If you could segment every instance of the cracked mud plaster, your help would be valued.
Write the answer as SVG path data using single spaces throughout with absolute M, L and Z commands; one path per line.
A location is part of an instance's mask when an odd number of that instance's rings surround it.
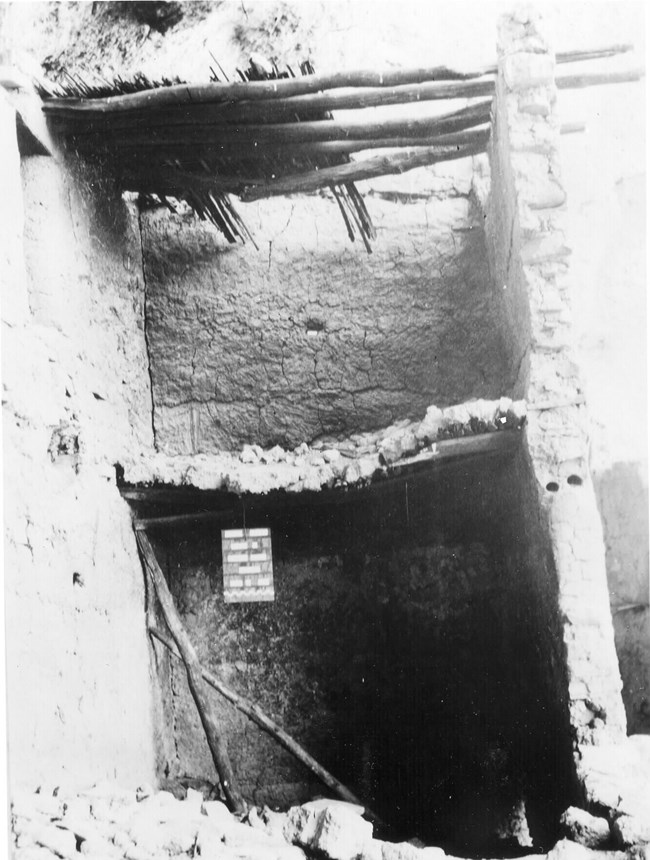
M 371 211 L 379 233 L 371 255 L 349 242 L 334 201 L 324 197 L 271 200 L 242 209 L 260 247 L 227 246 L 214 230 L 189 217 L 160 209 L 142 213 L 143 247 L 147 285 L 147 334 L 151 357 L 157 447 L 167 454 L 210 453 L 251 443 L 290 447 L 326 434 L 345 434 L 382 427 L 399 418 L 417 416 L 432 402 L 444 405 L 473 397 L 496 397 L 505 389 L 503 350 L 494 317 L 494 305 L 481 227 L 474 223 L 469 198 L 463 196 L 405 204 L 373 199 Z

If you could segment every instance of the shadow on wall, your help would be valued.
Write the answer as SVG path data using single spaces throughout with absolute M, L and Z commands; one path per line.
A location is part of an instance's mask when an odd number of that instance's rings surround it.
M 617 462 L 610 469 L 594 474 L 594 482 L 606 540 L 606 558 L 608 583 L 612 608 L 617 652 L 623 684 L 623 698 L 626 710 L 629 733 L 650 733 L 650 611 L 648 607 L 650 587 L 648 521 L 648 478 L 643 464 Z

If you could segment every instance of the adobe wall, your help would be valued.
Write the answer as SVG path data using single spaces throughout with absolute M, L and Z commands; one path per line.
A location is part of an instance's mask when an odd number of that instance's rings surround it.
M 370 255 L 359 241 L 351 245 L 333 197 L 277 199 L 242 208 L 242 215 L 253 231 L 260 248 L 227 245 L 213 228 L 163 209 L 142 213 L 143 244 L 147 286 L 147 331 L 152 373 L 156 443 L 167 454 L 214 453 L 238 448 L 245 443 L 292 448 L 326 434 L 342 435 L 383 427 L 398 419 L 421 417 L 432 402 L 442 407 L 475 397 L 498 398 L 507 388 L 504 372 L 504 351 L 497 328 L 482 230 L 468 198 L 469 181 L 454 186 L 423 170 L 417 200 L 405 195 L 396 179 L 392 199 L 370 194 L 366 203 L 379 232 Z
M 608 807 L 606 784 L 611 788 L 616 756 L 624 757 L 626 724 L 609 604 L 602 527 L 588 464 L 588 425 L 581 380 L 574 356 L 570 309 L 573 277 L 561 221 L 565 198 L 558 161 L 559 126 L 555 103 L 554 60 L 535 14 L 523 11 L 503 21 L 500 32 L 500 57 L 493 140 L 490 155 L 493 182 L 487 207 L 487 228 L 496 285 L 503 297 L 504 317 L 512 331 L 519 332 L 512 363 L 519 368 L 518 392 L 527 399 L 526 456 L 522 479 L 531 487 L 520 513 L 534 537 L 528 546 L 542 549 L 523 568 L 527 593 L 540 593 L 539 607 L 547 614 L 537 620 L 545 640 L 544 651 L 557 657 L 550 661 L 546 683 L 556 684 L 564 721 L 570 725 L 581 789 L 588 802 Z M 589 751 L 605 750 L 607 764 Z M 615 804 L 608 809 L 611 816 L 621 813 Z M 562 690 L 568 690 L 568 700 L 562 701 Z
M 118 493 L 114 464 L 129 454 L 151 450 L 151 406 L 143 328 L 143 286 L 140 247 L 133 211 L 105 190 L 89 188 L 92 179 L 77 176 L 53 156 L 19 158 L 15 132 L 15 113 L 2 96 L 0 129 L 3 135 L 2 215 L 12 242 L 3 245 L 3 409 L 5 509 L 5 576 L 9 767 L 12 789 L 60 782 L 79 785 L 109 777 L 130 785 L 155 778 L 155 709 L 144 620 L 143 578 L 127 506 Z

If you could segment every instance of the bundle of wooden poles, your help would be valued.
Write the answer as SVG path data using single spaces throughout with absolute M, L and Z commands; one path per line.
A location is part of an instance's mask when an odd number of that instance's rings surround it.
M 50 125 L 81 156 L 101 163 L 117 180 L 122 189 L 156 197 L 173 207 L 173 200 L 185 200 L 200 217 L 211 219 L 231 242 L 251 236 L 228 196 L 232 193 L 246 202 L 280 194 L 306 193 L 329 187 L 337 200 L 350 237 L 361 236 L 368 250 L 375 231 L 355 182 L 480 153 L 486 149 L 490 131 L 490 108 L 495 86 L 496 66 L 462 73 L 442 66 L 407 70 L 344 72 L 319 76 L 305 63 L 300 78 L 273 69 L 263 72 L 253 63 L 239 82 L 213 80 L 205 84 L 188 84 L 171 81 L 152 82 L 142 77 L 94 88 L 71 76 L 63 85 L 41 93 Z M 469 99 L 469 106 L 433 117 L 412 116 L 377 120 L 368 108 L 447 99 Z M 556 83 L 562 89 L 639 79 L 637 70 L 603 74 L 557 74 Z M 614 56 L 630 49 L 628 45 L 617 45 L 599 49 L 557 54 L 559 64 Z M 358 111 L 354 118 L 333 118 L 332 111 Z M 367 155 L 372 150 L 383 150 L 380 155 Z

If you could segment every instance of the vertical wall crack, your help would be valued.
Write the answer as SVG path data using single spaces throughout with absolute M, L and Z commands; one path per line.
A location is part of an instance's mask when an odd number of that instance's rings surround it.
M 152 437 L 154 450 L 158 451 L 156 435 L 155 417 L 154 385 L 151 358 L 151 350 L 149 341 L 148 326 L 149 312 L 148 307 L 149 303 L 145 256 L 143 236 L 142 213 L 138 204 L 138 227 L 140 244 L 143 287 L 143 325 L 145 342 L 145 346 L 147 357 L 147 370 L 149 378 L 151 405 L 151 423 Z

